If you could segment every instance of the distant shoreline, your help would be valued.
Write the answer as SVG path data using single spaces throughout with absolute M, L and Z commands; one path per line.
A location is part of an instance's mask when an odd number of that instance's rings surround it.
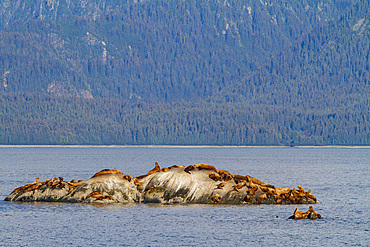
M 0 148 L 27 148 L 31 147 L 33 148 L 37 147 L 44 148 L 97 148 L 350 148 L 369 149 L 370 146 L 346 146 L 334 145 L 312 146 L 307 145 L 301 146 L 247 146 L 225 145 L 219 145 L 221 146 L 215 145 L 0 145 Z

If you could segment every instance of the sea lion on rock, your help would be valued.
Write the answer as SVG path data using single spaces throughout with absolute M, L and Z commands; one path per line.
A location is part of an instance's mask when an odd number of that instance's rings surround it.
M 185 167 L 181 165 L 182 166 L 177 165 L 173 165 L 170 167 L 168 168 L 170 169 L 182 167 Z
M 252 181 L 254 184 L 263 185 L 264 183 L 257 179 L 248 175 L 246 175 L 246 176 L 248 180 L 248 181 Z
M 244 181 L 240 182 L 240 183 L 233 186 L 233 191 L 237 191 L 246 185 L 246 181 Z
M 261 201 L 266 200 L 267 200 L 267 195 L 265 194 L 263 194 L 261 195 L 256 198 L 256 202 L 261 203 Z
M 232 175 L 232 176 L 235 182 L 238 183 L 241 181 L 247 181 L 249 180 L 245 177 L 241 175 L 233 174 Z
M 170 170 L 170 168 L 164 167 L 164 169 L 163 167 L 161 171 L 163 172 L 166 172 Z
M 211 179 L 215 181 L 219 181 L 223 179 L 222 178 L 218 173 L 209 172 L 208 174 Z
M 217 172 L 216 168 L 214 166 L 206 164 L 201 163 L 199 164 L 195 164 L 194 167 L 199 169 L 200 170 L 204 170 L 202 169 L 207 170 L 213 170 Z
M 228 182 L 223 182 L 217 185 L 217 189 L 220 189 L 224 187 L 227 183 Z
M 34 182 L 27 184 L 23 186 L 21 186 L 15 189 L 11 192 L 11 194 L 15 193 L 19 191 L 27 189 L 27 188 L 36 184 L 39 183 L 39 177 L 37 177 Z
M 317 218 L 321 219 L 321 214 L 319 214 L 314 210 L 312 206 L 309 206 L 309 210 L 307 211 L 308 215 L 308 217 L 307 215 L 308 219 L 317 219 Z
M 135 185 L 138 186 L 142 185 L 143 183 L 144 182 L 140 182 L 136 177 L 132 179 Z
M 243 200 L 245 202 L 251 202 L 251 197 L 248 195 L 246 195 Z
M 215 203 L 219 202 L 219 201 L 221 198 L 222 197 L 218 194 L 215 194 L 212 198 L 213 202 Z
M 316 212 L 311 205 L 306 213 L 304 213 L 298 210 L 298 208 L 296 208 L 293 215 L 288 218 L 290 219 L 314 219 L 321 218 L 321 215 Z
M 99 192 L 91 192 L 87 197 L 86 195 L 86 199 L 90 197 L 92 197 L 96 199 L 97 200 L 112 199 L 112 196 L 110 195 L 104 195 Z
M 130 182 L 131 182 L 132 178 L 131 175 L 127 174 L 124 176 L 122 177 L 124 178 Z
M 155 163 L 155 167 L 146 174 L 149 175 L 156 173 L 161 171 L 159 170 L 161 170 L 159 165 L 156 161 Z
M 148 176 L 146 173 L 145 175 L 141 175 L 134 178 L 137 178 L 139 180 L 144 178 Z
M 222 169 L 217 169 L 216 172 L 222 177 L 224 181 L 228 181 L 233 179 L 232 175 L 227 171 Z
M 145 191 L 147 191 L 157 187 L 157 185 L 152 185 L 147 187 L 146 186 Z
M 123 173 L 117 169 L 103 169 L 103 170 L 97 173 L 93 176 L 90 178 L 93 178 L 101 175 L 110 174 L 122 174 L 123 176 Z
M 195 170 L 195 167 L 192 165 L 190 165 L 184 169 L 184 171 L 190 174 L 192 174 L 189 172 Z

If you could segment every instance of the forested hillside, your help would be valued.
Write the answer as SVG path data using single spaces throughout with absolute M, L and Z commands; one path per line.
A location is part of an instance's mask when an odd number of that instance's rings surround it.
M 272 0 L 268 1 L 236 0 L 221 1 L 211 0 L 167 1 L 157 0 L 120 2 L 116 0 L 94 1 L 10 1 L 0 0 L 0 70 L 3 74 L 0 93 L 0 144 L 157 144 L 268 145 L 370 145 L 369 67 L 370 41 L 370 29 L 369 2 L 364 0 L 354 1 L 307 0 L 293 1 Z

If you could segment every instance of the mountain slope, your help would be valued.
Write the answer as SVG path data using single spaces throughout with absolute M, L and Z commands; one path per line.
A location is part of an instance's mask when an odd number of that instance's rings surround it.
M 226 1 L 147 1 L 122 3 L 118 1 L 49 1 L 1 1 L 0 62 L 0 71 L 4 71 L 0 96 L 0 144 L 124 144 L 249 145 L 370 145 L 369 63 L 370 45 L 369 36 L 370 31 L 369 2 L 364 0 L 354 1 Z
M 26 91 L 47 92 L 52 83 L 63 92 L 72 87 L 72 95 L 87 89 L 95 97 L 112 97 L 125 99 L 136 97 L 149 101 L 153 99 L 160 100 L 190 99 L 194 97 L 211 97 L 220 90 L 234 85 L 266 62 L 270 56 L 290 46 L 317 25 L 339 16 L 340 8 L 351 1 L 335 3 L 329 0 L 319 1 L 288 1 L 276 0 L 268 1 L 232 0 L 221 2 L 214 0 L 169 1 L 155 0 L 138 2 L 134 1 L 81 1 L 3 1 L 0 13 L 3 13 L 0 25 L 3 40 L 1 48 L 7 54 L 0 54 L 0 57 L 9 57 L 0 62 L 0 69 L 8 71 L 6 91 Z M 23 65 L 25 59 L 28 63 Z

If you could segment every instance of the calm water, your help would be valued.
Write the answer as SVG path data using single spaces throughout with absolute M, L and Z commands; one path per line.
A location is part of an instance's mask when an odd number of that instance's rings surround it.
M 4 148 L 0 149 L 0 199 L 4 199 L 13 189 L 33 181 L 37 176 L 42 181 L 60 176 L 66 180 L 90 178 L 93 174 L 105 168 L 115 168 L 134 176 L 144 174 L 153 167 L 156 160 L 162 167 L 177 164 L 186 165 L 204 162 L 237 174 L 250 175 L 274 186 L 296 188 L 299 184 L 306 190 L 310 189 L 321 203 L 313 206 L 323 217 L 320 221 L 304 220 L 296 221 L 287 219 L 294 211 L 297 205 L 225 206 L 213 205 L 181 205 L 177 206 L 155 205 L 100 205 L 41 203 L 13 203 L 0 201 L 0 246 L 166 246 L 325 246 L 370 246 L 369 222 L 370 208 L 369 192 L 370 184 L 370 149 L 319 148 L 97 148 L 42 148 L 38 147 Z M 300 211 L 306 211 L 309 205 L 298 205 Z

